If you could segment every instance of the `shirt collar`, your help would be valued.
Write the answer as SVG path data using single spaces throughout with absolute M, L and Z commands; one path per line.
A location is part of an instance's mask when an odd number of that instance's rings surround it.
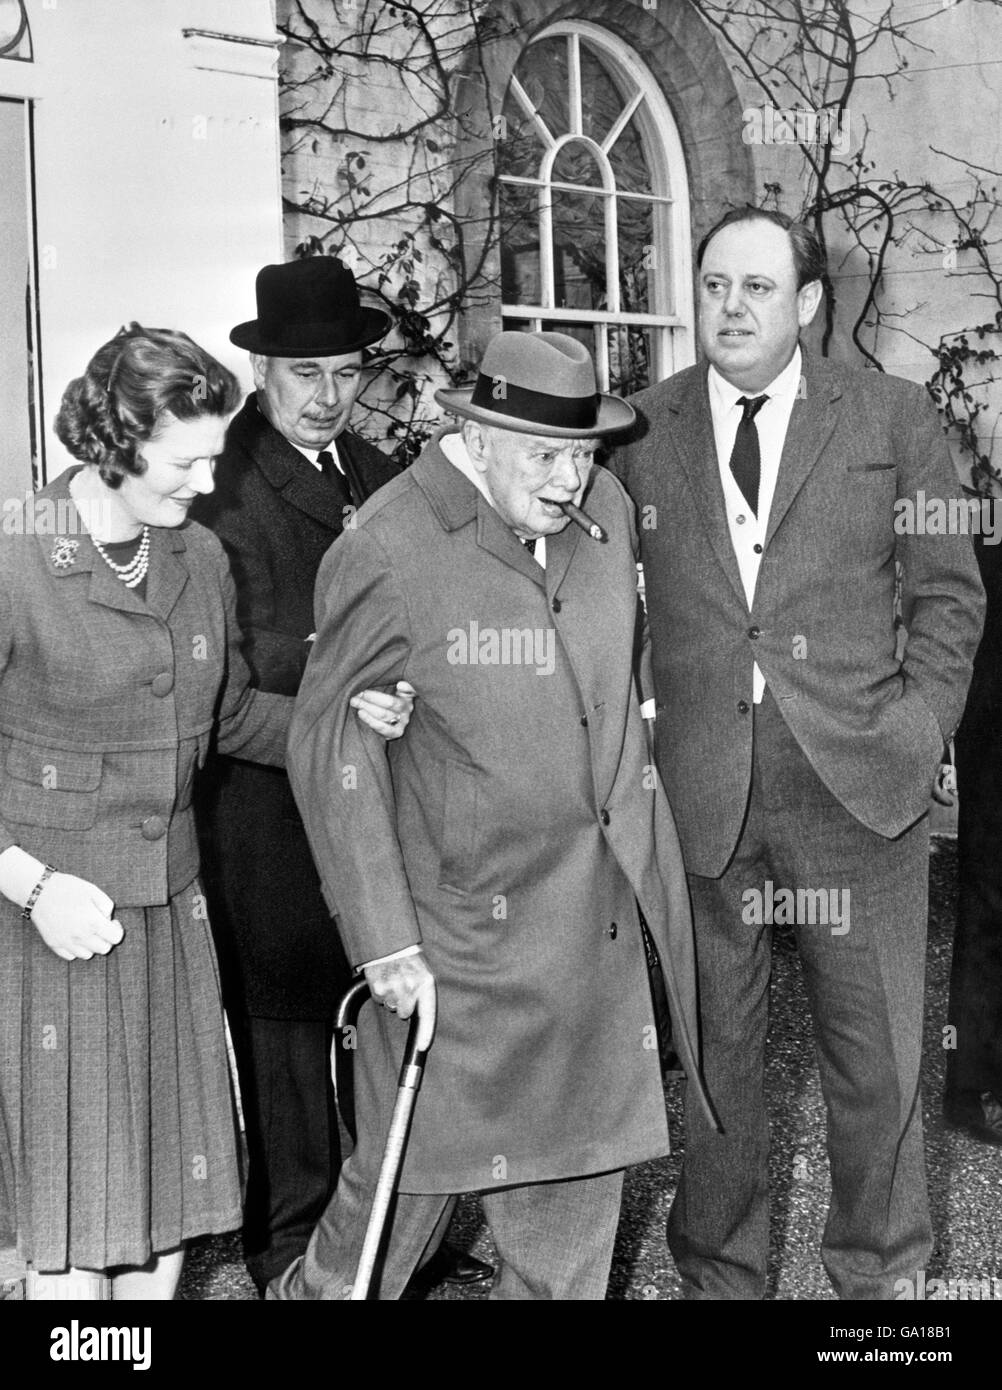
M 333 457 L 336 466 L 341 473 L 345 472 L 336 447 L 336 443 L 333 439 L 323 451 L 309 449 L 296 445 L 292 446 L 315 468 L 320 470 L 319 455 L 322 451 L 328 453 Z
M 786 395 L 795 395 L 798 390 L 802 372 L 802 354 L 799 343 L 789 363 L 758 395 L 767 395 L 771 400 Z M 740 399 L 747 396 L 747 392 L 731 384 L 711 364 L 708 371 L 708 380 L 711 399 L 721 412 L 725 412 L 735 407 Z

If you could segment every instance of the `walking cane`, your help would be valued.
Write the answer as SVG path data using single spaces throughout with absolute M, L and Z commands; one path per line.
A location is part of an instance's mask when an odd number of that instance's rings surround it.
M 421 1084 L 427 1052 L 418 1048 L 417 1040 L 422 1019 L 417 1006 L 411 1018 L 399 1079 L 397 1095 L 358 1266 L 351 1294 L 351 1301 L 365 1301 L 368 1297 L 375 1265 L 385 1230 L 389 1208 L 401 1168 L 417 1092 Z M 343 1029 L 353 1003 L 369 990 L 363 979 L 356 983 L 342 1001 L 337 1013 L 336 1028 Z M 338 1069 L 335 1061 L 334 1072 L 335 1095 L 339 1105 L 346 1088 L 338 1085 Z M 435 1017 L 435 995 L 432 994 L 430 1006 L 432 1029 Z

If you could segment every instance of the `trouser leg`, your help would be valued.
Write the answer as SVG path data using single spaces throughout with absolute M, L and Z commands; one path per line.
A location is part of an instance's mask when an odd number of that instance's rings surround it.
M 757 1298 L 764 1294 L 768 1248 L 767 1137 L 763 1087 L 769 968 L 768 923 L 798 922 L 797 935 L 810 999 L 827 1110 L 833 1198 L 821 1254 L 833 1284 L 843 1297 L 892 1298 L 895 1279 L 914 1276 L 932 1248 L 922 1147 L 919 1093 L 929 835 L 924 821 L 894 842 L 875 835 L 848 814 L 812 770 L 768 692 L 756 711 L 752 784 L 745 827 L 731 865 L 719 880 L 692 878 L 703 1037 L 704 1074 L 726 1132 L 715 1136 L 692 1103 L 687 1105 L 683 1175 L 669 1221 L 669 1240 L 689 1298 Z M 821 891 L 827 909 L 850 903 L 849 932 L 809 921 Z M 793 908 L 777 909 L 781 891 L 792 894 Z
M 925 1176 L 919 1088 L 923 1015 L 928 883 L 928 823 L 926 818 L 892 841 L 874 833 L 849 814 L 816 774 L 767 695 L 758 766 L 762 825 L 774 897 L 786 888 L 788 920 L 794 927 L 811 1011 L 826 1111 L 832 1197 L 821 1249 L 822 1261 L 839 1296 L 850 1299 L 893 1299 L 898 1278 L 914 1279 L 931 1251 L 931 1232 Z
M 595 1176 L 486 1191 L 481 1196 L 500 1262 L 489 1299 L 500 1301 L 545 1300 L 600 1300 L 605 1298 L 620 1210 L 623 1174 L 622 1170 Z
M 667 1225 L 669 1245 L 683 1280 L 686 1297 L 694 1299 L 759 1299 L 764 1296 L 768 1247 L 768 1124 L 764 1093 L 764 1063 L 771 967 L 771 932 L 767 926 L 742 920 L 742 889 L 761 878 L 754 828 L 748 828 L 729 871 L 719 880 L 690 876 L 696 942 L 704 1079 L 724 1129 L 722 1134 L 711 1127 L 691 1090 L 687 1087 L 682 1173 Z
M 812 1014 L 828 1125 L 827 1137 L 833 1196 L 822 1242 L 822 1260 L 840 1297 L 848 1299 L 893 1299 L 896 1279 L 913 1279 L 929 1257 L 932 1241 L 925 1176 L 920 1091 L 928 869 L 928 831 L 925 819 L 895 841 L 887 841 L 867 830 L 840 810 L 827 825 L 826 863 L 801 867 L 796 880 L 823 893 L 841 895 L 840 922 L 799 924 L 797 937 Z
M 330 1073 L 330 1028 L 326 1021 L 246 1018 L 231 1024 L 240 1080 L 249 1159 L 244 1215 L 244 1251 L 249 1272 L 261 1289 L 304 1251 L 315 1225 L 334 1192 L 340 1167 L 341 1153 Z
M 270 1284 L 266 1295 L 269 1300 L 348 1300 L 361 1255 L 377 1177 L 355 1153 L 344 1162 L 335 1194 L 320 1218 L 304 1253 L 279 1277 Z M 426 1251 L 441 1235 L 456 1200 L 454 1196 L 397 1193 L 390 1210 L 383 1258 L 377 1269 L 370 1295 L 384 1301 L 399 1299 Z

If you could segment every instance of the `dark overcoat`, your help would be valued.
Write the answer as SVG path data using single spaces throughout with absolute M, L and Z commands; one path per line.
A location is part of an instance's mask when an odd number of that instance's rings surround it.
M 198 801 L 205 876 L 228 1006 L 257 1017 L 329 1019 L 345 981 L 345 966 L 285 771 L 213 756 L 200 783 Z M 238 618 L 243 636 L 243 652 L 255 685 L 265 691 L 295 696 L 309 651 L 316 575 L 323 556 L 349 519 L 327 480 L 263 416 L 252 393 L 229 427 L 224 452 L 217 461 L 214 492 L 194 505 L 193 515 L 217 534 L 227 551 L 236 585 Z M 337 452 L 367 497 L 400 470 L 384 453 L 348 431 L 336 438 Z
M 650 764 L 634 669 L 638 602 L 632 510 L 618 481 L 598 467 L 587 505 L 609 534 L 609 544 L 598 545 L 573 525 L 548 541 L 545 572 L 467 478 L 434 446 L 367 504 L 321 565 L 317 588 L 318 637 L 302 684 L 290 736 L 290 776 L 350 959 L 355 965 L 419 942 L 439 985 L 439 1024 L 418 1103 L 401 1183 L 405 1191 L 453 1192 L 571 1177 L 623 1167 L 668 1151 L 665 1110 L 645 952 L 637 911 L 638 898 L 667 973 L 677 1048 L 697 1087 L 694 962 L 685 878 L 671 814 Z M 360 1018 L 356 1064 L 361 1145 L 386 1132 L 405 1027 L 384 1010 L 366 1005 Z M 419 693 L 406 736 L 389 746 L 358 723 L 347 702 L 352 693 L 400 679 L 411 681 Z

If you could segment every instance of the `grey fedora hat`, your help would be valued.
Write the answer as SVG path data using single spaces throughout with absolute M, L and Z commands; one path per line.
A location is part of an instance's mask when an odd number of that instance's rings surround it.
M 573 338 L 557 332 L 528 333 L 505 330 L 490 340 L 473 387 L 437 389 L 434 399 L 452 414 L 485 424 L 522 433 L 567 438 L 585 438 L 614 433 L 632 425 L 636 412 L 623 399 L 597 392 L 593 361 L 586 347 Z

